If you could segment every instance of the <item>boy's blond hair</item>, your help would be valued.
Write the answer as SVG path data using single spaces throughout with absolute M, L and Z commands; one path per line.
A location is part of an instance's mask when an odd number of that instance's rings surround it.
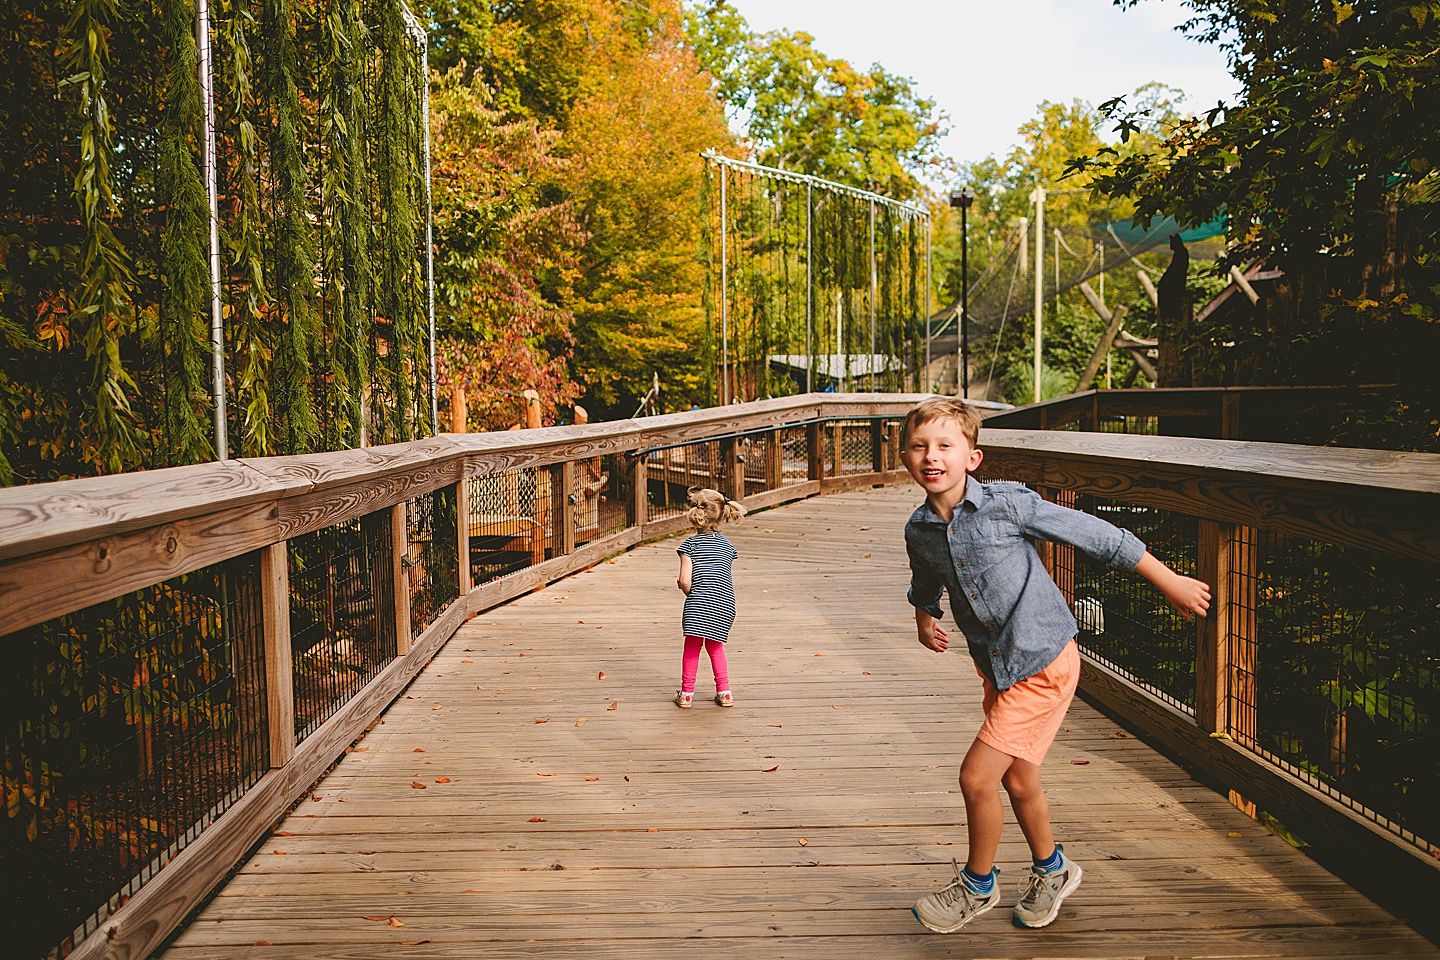
M 976 409 L 959 399 L 948 397 L 932 397 L 918 403 L 906 416 L 902 431 L 902 445 L 906 444 L 913 430 L 926 423 L 938 420 L 952 420 L 956 422 L 973 449 L 977 447 L 981 421 L 981 417 Z
M 692 508 L 685 514 L 696 531 L 705 532 L 715 531 L 723 522 L 735 522 L 745 515 L 746 509 L 743 505 L 726 497 L 717 490 L 706 488 L 696 488 L 689 491 L 688 501 Z

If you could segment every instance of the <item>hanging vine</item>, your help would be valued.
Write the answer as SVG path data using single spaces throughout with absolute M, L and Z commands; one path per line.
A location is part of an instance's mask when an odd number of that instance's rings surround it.
M 298 61 L 295 39 L 294 14 L 289 0 L 266 0 L 262 36 L 266 39 L 265 57 L 268 98 L 275 108 L 270 140 L 269 163 L 273 187 L 269 222 L 273 293 L 278 308 L 275 352 L 279 399 L 276 405 L 277 452 L 294 454 L 313 450 L 318 431 L 312 388 L 312 360 L 317 349 L 319 315 L 313 306 L 316 251 L 308 212 L 307 180 L 299 137 L 304 125 L 296 79 Z
M 91 364 L 90 395 L 83 400 L 89 407 L 83 447 L 84 462 L 100 471 L 118 472 L 139 459 L 141 440 L 131 407 L 131 394 L 138 388 L 121 359 L 121 338 L 137 329 L 131 291 L 134 283 L 127 252 L 110 225 L 119 213 L 113 190 L 111 169 L 114 151 L 111 123 L 106 96 L 110 22 L 118 17 L 114 0 L 78 0 L 65 30 L 70 42 L 61 57 L 79 94 L 80 158 L 72 190 L 80 209 L 83 232 L 80 277 L 73 314 L 81 329 L 79 339 Z
M 202 122 L 195 36 L 190 28 L 196 13 L 190 0 L 164 0 L 161 19 L 165 29 L 167 94 L 160 132 L 157 198 L 166 212 L 161 235 L 159 324 L 165 373 L 164 429 L 170 464 L 201 462 L 214 454 L 207 424 L 209 399 L 204 378 L 210 357 L 206 320 L 209 311 L 210 281 L 206 250 L 209 212 L 206 189 L 193 155 Z
M 231 348 L 236 364 L 236 399 L 243 412 L 240 452 L 245 456 L 263 456 L 275 453 L 271 427 L 272 418 L 268 371 L 274 337 L 265 322 L 271 299 L 265 285 L 264 262 L 259 232 L 261 216 L 258 176 L 259 137 L 251 115 L 254 103 L 250 76 L 252 65 L 248 34 L 255 21 L 246 0 L 220 0 L 221 73 L 230 96 L 226 127 L 234 131 L 226 180 L 234 199 L 234 216 L 227 235 L 232 273 L 239 276 L 228 306 Z

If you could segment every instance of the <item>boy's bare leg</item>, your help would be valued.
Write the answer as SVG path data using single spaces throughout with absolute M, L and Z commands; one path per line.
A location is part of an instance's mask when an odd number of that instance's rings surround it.
M 992 870 L 1003 825 L 1003 808 L 999 792 L 1002 779 L 1017 760 L 977 739 L 967 753 L 960 769 L 959 780 L 965 803 L 969 844 L 966 867 L 975 875 L 986 875 Z
M 1033 859 L 1042 861 L 1051 856 L 1055 849 L 1054 837 L 1048 813 L 1048 802 L 1043 791 L 1040 766 L 1017 757 L 1003 776 L 1002 783 L 1008 794 L 1017 820 L 1031 850 Z

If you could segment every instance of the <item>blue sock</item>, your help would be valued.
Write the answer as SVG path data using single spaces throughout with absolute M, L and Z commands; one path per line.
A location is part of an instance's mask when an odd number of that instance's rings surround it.
M 996 880 L 994 869 L 985 875 L 978 875 L 970 871 L 968 867 L 962 869 L 962 874 L 967 885 L 976 892 L 982 894 L 990 894 L 994 889 Z
M 1057 844 L 1055 850 L 1048 859 L 1042 860 L 1037 859 L 1033 861 L 1035 866 L 1047 872 L 1059 869 L 1063 864 L 1064 861 L 1060 846 Z

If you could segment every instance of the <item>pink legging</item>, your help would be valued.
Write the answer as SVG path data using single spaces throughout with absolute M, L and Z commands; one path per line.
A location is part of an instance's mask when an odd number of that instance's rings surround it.
M 682 692 L 693 694 L 699 667 L 700 653 L 702 645 L 709 654 L 715 679 L 717 693 L 730 690 L 728 679 L 728 666 L 724 642 L 688 635 L 684 637 L 684 648 L 682 660 Z

